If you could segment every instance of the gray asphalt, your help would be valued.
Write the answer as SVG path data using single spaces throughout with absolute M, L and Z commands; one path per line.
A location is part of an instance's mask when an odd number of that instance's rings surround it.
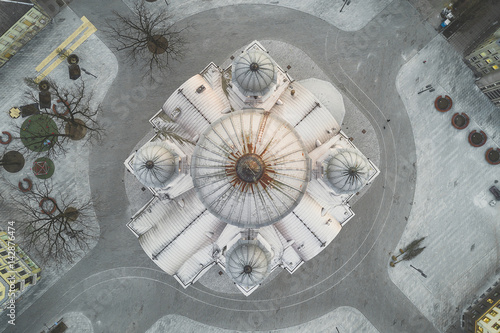
M 188 52 L 184 60 L 170 72 L 162 84 L 145 88 L 137 78 L 141 74 L 136 67 L 125 64 L 123 55 L 117 54 L 120 65 L 119 73 L 105 101 L 102 120 L 107 127 L 107 138 L 104 145 L 92 148 L 90 174 L 92 194 L 98 198 L 96 209 L 102 232 L 98 245 L 18 318 L 15 327 L 10 327 L 4 332 L 39 332 L 46 323 L 66 312 L 80 311 L 93 322 L 95 332 L 144 332 L 165 314 L 175 313 L 212 326 L 238 330 L 266 330 L 292 326 L 317 318 L 345 304 L 359 309 L 380 332 L 437 332 L 435 328 L 411 303 L 390 280 L 387 273 L 389 254 L 395 247 L 403 231 L 412 206 L 416 175 L 413 164 L 416 160 L 415 147 L 409 118 L 396 91 L 395 78 L 405 58 L 423 47 L 435 36 L 435 32 L 406 1 L 395 0 L 362 30 L 355 32 L 343 32 L 321 20 L 304 13 L 275 6 L 240 5 L 226 7 L 197 14 L 178 25 L 193 24 L 188 36 Z M 125 226 L 132 214 L 123 184 L 124 160 L 150 127 L 148 120 L 161 106 L 168 96 L 187 79 L 204 68 L 209 61 L 221 64 L 233 51 L 255 39 L 271 39 L 287 42 L 305 51 L 322 69 L 336 86 L 343 90 L 369 119 L 377 132 L 381 154 L 381 173 L 369 190 L 353 207 L 356 214 L 330 246 L 312 261 L 306 263 L 293 275 L 283 273 L 247 298 L 242 295 L 218 294 L 199 285 L 183 290 L 174 279 L 161 272 L 142 250 L 137 240 Z M 75 1 L 70 6 L 80 16 L 85 15 L 98 29 L 102 28 L 112 9 L 124 12 L 128 10 L 121 1 Z M 99 31 L 98 35 L 106 44 L 109 38 Z

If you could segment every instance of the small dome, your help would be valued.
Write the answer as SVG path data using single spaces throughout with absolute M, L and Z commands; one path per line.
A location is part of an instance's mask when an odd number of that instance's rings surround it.
M 237 84 L 241 91 L 246 96 L 263 96 L 268 92 L 272 83 L 276 83 L 277 78 L 276 67 L 273 61 L 267 53 L 259 50 L 250 50 L 243 53 L 234 59 L 232 66 L 232 81 Z
M 160 188 L 164 187 L 176 172 L 177 168 L 177 161 L 178 155 L 169 148 L 165 143 L 157 142 L 150 142 L 141 147 L 136 153 L 134 159 L 133 166 L 135 174 L 139 181 L 147 187 Z
M 231 279 L 240 286 L 247 288 L 251 288 L 261 283 L 266 278 L 270 271 L 270 265 L 272 257 L 271 253 L 266 249 L 257 241 L 251 241 L 239 240 L 236 244 L 231 247 L 226 256 L 226 271 Z
M 327 161 L 326 172 L 327 179 L 335 192 L 339 194 L 350 194 L 358 192 L 368 181 L 370 165 L 367 159 L 359 152 L 353 149 L 341 149 L 336 153 Z

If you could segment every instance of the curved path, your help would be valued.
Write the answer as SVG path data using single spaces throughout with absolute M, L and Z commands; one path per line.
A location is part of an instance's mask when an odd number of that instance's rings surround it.
M 340 306 L 351 306 L 360 310 L 380 332 L 436 332 L 434 328 L 389 279 L 387 272 L 389 252 L 393 250 L 401 236 L 411 209 L 415 184 L 415 146 L 408 116 L 395 88 L 395 78 L 402 64 L 433 37 L 433 31 L 421 23 L 417 12 L 405 1 L 394 1 L 363 29 L 357 32 L 343 32 L 308 14 L 276 6 L 254 5 L 229 6 L 197 14 L 178 24 L 192 22 L 195 26 L 189 34 L 188 54 L 182 63 L 175 67 L 161 84 L 144 87 L 136 78 L 141 76 L 136 67 L 127 65 L 119 53 L 120 70 L 103 106 L 106 111 L 103 121 L 107 129 L 107 139 L 103 145 L 92 149 L 90 174 L 92 194 L 100 198 L 96 210 L 102 233 L 98 245 L 19 317 L 15 327 L 9 327 L 6 332 L 36 332 L 41 330 L 43 323 L 50 322 L 68 311 L 80 311 L 92 321 L 96 332 L 144 332 L 160 318 L 169 313 L 175 313 L 212 326 L 238 330 L 265 330 L 293 326 L 319 317 Z M 235 49 L 255 39 L 271 39 L 284 41 L 305 51 L 368 118 L 377 132 L 381 154 L 380 175 L 370 189 L 353 207 L 356 214 L 330 246 L 312 261 L 306 263 L 293 275 L 283 273 L 247 298 L 242 295 L 216 293 L 198 284 L 185 290 L 172 278 L 161 271 L 145 256 L 137 240 L 125 226 L 133 212 L 129 210 L 122 177 L 124 160 L 135 145 L 150 128 L 148 120 L 178 86 L 201 69 L 210 61 L 221 64 Z M 78 15 L 86 15 L 99 30 L 111 10 L 124 11 L 129 10 L 121 3 L 93 6 L 75 1 L 71 6 Z M 100 34 L 100 38 L 107 44 L 107 36 Z M 260 13 L 250 19 L 247 13 Z

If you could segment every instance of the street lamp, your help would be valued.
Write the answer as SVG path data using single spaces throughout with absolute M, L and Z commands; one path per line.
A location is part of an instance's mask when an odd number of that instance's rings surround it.
M 417 268 L 410 264 L 410 267 L 414 268 L 416 270 L 425 278 L 427 278 L 427 276 L 422 270 Z

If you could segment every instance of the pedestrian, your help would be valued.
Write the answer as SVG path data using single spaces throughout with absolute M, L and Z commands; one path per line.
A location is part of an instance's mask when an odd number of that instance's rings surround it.
M 385 125 L 384 127 L 383 125 L 383 129 L 386 129 Z
M 387 119 L 387 122 L 390 122 L 390 119 Z
M 426 60 L 424 60 L 423 62 L 425 65 L 426 61 Z

